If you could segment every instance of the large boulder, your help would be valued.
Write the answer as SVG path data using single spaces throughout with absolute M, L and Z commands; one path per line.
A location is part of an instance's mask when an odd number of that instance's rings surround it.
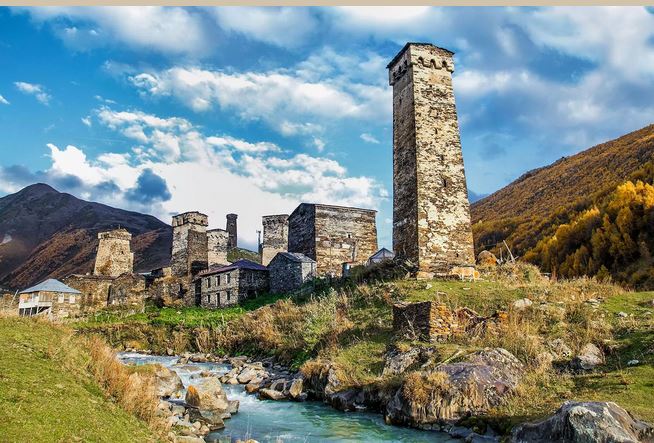
M 404 352 L 398 349 L 392 349 L 386 353 L 384 366 L 382 375 L 397 375 L 403 373 L 410 367 L 419 362 L 421 355 L 421 348 L 417 347 L 413 347 Z
M 188 387 L 185 400 L 187 404 L 201 410 L 225 412 L 229 410 L 230 404 L 219 380 L 213 377 L 209 378 L 200 379 L 192 385 Z
M 516 388 L 523 374 L 523 366 L 515 356 L 501 348 L 481 350 L 470 355 L 463 361 L 438 365 L 431 371 L 414 372 L 409 374 L 386 407 L 386 420 L 391 423 L 422 427 L 428 427 L 439 423 L 455 421 L 471 414 L 482 414 L 503 401 L 507 394 Z
M 554 415 L 539 423 L 528 423 L 520 425 L 513 430 L 511 441 L 515 443 L 530 442 L 542 443 L 555 441 L 565 443 L 583 443 L 604 442 L 609 443 L 654 442 L 654 426 L 636 419 L 624 409 L 612 402 L 579 402 L 567 401 L 559 408 Z
M 161 365 L 155 365 L 154 374 L 156 381 L 156 392 L 157 396 L 164 398 L 172 397 L 181 392 L 184 387 L 181 379 L 177 373 L 166 367 Z
M 485 250 L 480 252 L 477 258 L 477 265 L 481 267 L 493 267 L 498 264 L 498 260 L 496 256 L 490 251 Z

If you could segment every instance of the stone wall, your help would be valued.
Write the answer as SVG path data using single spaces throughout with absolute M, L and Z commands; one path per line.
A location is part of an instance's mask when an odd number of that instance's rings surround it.
M 301 253 L 315 260 L 316 254 L 315 229 L 315 205 L 309 204 L 300 204 L 289 217 L 288 222 L 288 252 L 296 252 Z
M 134 309 L 140 309 L 144 306 L 146 298 L 150 297 L 149 291 L 146 290 L 146 278 L 138 274 L 125 274 L 114 279 L 109 289 L 109 294 L 107 302 L 107 306 L 119 306 L 128 307 Z
M 262 265 L 267 266 L 278 252 L 286 252 L 288 249 L 288 215 L 284 214 L 285 215 L 271 215 L 262 217 L 263 232 L 262 251 Z
M 227 214 L 226 219 L 226 229 L 228 233 L 229 238 L 228 239 L 228 249 L 232 249 L 238 246 L 237 226 L 237 222 L 238 214 Z
M 453 266 L 474 265 L 474 253 L 467 190 L 452 81 L 453 55 L 450 51 L 427 44 L 410 44 L 405 47 L 389 65 L 389 82 L 393 86 L 394 162 L 394 203 L 393 242 L 396 253 L 416 263 L 419 269 L 419 277 L 430 277 L 436 274 L 448 274 Z
M 92 311 L 106 307 L 111 286 L 115 278 L 114 277 L 94 275 L 83 275 L 73 274 L 62 279 L 62 282 L 68 286 L 81 292 L 77 298 L 80 305 L 80 309 L 84 311 Z
M 185 276 L 189 277 L 202 270 L 207 268 L 208 256 L 208 244 L 206 228 L 208 224 L 208 219 L 206 215 L 198 212 L 187 212 L 173 217 L 172 228 L 173 226 L 173 237 L 171 267 L 173 275 L 179 277 Z
M 270 293 L 281 293 L 290 292 L 299 288 L 305 283 L 312 280 L 316 275 L 316 262 L 303 262 L 295 261 L 284 258 L 280 255 L 272 261 L 268 267 L 269 271 L 270 285 Z
M 124 274 L 133 272 L 133 264 L 134 256 L 130 248 L 131 234 L 125 229 L 111 230 L 113 231 L 101 232 L 98 235 L 99 241 L 93 274 L 97 275 L 110 276 L 118 276 Z
M 227 256 L 229 240 L 229 236 L 227 230 L 217 229 L 207 230 L 208 246 L 208 267 L 219 265 L 224 265 L 228 264 Z
M 228 271 L 199 277 L 196 281 L 195 291 L 199 291 L 199 305 L 204 308 L 213 309 L 235 305 L 244 300 L 255 297 L 268 291 L 269 287 L 268 275 L 268 271 L 244 269 L 235 269 Z

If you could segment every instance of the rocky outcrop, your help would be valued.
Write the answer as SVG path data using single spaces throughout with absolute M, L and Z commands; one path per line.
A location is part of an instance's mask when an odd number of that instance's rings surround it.
M 184 387 L 182 382 L 177 373 L 162 365 L 156 365 L 155 368 L 154 373 L 156 381 L 156 393 L 158 397 L 166 398 L 173 397 L 179 397 Z
M 406 351 L 402 351 L 398 349 L 392 349 L 385 354 L 385 362 L 382 374 L 383 376 L 392 375 L 397 375 L 405 372 L 408 368 L 417 363 L 421 360 L 422 349 L 418 347 L 413 347 Z
M 540 422 L 523 424 L 515 428 L 512 434 L 511 441 L 515 443 L 531 442 L 536 443 L 542 443 L 555 441 L 565 443 L 618 442 L 623 443 L 634 442 L 654 442 L 654 426 L 636 419 L 624 409 L 612 402 L 576 402 L 568 401 L 561 406 L 552 417 Z
M 591 343 L 588 343 L 582 347 L 579 353 L 570 363 L 571 369 L 579 371 L 589 371 L 594 369 L 595 367 L 604 363 L 604 356 L 602 352 L 598 347 Z
M 515 389 L 523 373 L 523 366 L 514 355 L 500 348 L 482 350 L 468 356 L 464 361 L 439 365 L 430 371 L 415 372 L 408 375 L 403 383 L 386 407 L 385 419 L 390 423 L 421 427 L 429 427 L 436 424 L 458 420 L 466 416 L 480 414 L 501 403 L 508 393 Z

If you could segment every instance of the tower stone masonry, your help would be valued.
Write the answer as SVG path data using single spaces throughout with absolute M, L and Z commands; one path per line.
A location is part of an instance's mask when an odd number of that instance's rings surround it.
M 227 231 L 222 229 L 213 229 L 207 231 L 208 247 L 208 266 L 210 267 L 218 265 L 225 265 L 229 263 L 227 259 L 229 236 Z
M 208 242 L 207 233 L 208 219 L 207 215 L 197 212 L 186 212 L 172 217 L 173 235 L 171 269 L 174 276 L 181 277 L 187 277 L 207 268 L 208 256 Z
M 281 215 L 270 215 L 262 217 L 263 233 L 262 247 L 261 252 L 263 265 L 266 267 L 278 252 L 287 252 L 288 248 L 288 220 L 289 216 L 286 213 Z
M 131 274 L 133 271 L 133 264 L 134 254 L 131 252 L 130 243 L 132 236 L 126 229 L 117 229 L 110 231 L 102 232 L 98 233 L 99 242 L 96 257 L 93 274 L 99 276 L 117 277 L 124 274 Z
M 396 254 L 412 261 L 418 266 L 418 278 L 430 278 L 438 274 L 448 274 L 454 267 L 474 266 L 474 250 L 470 219 L 470 212 L 452 79 L 454 69 L 453 52 L 427 43 L 408 43 L 389 64 L 389 82 L 393 89 L 393 245 Z
M 232 249 L 237 247 L 237 221 L 238 215 L 232 213 L 226 215 L 226 229 L 229 235 L 228 242 L 228 249 Z

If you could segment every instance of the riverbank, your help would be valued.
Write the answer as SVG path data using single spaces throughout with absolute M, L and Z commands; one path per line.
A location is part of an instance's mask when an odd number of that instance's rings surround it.
M 148 428 L 148 424 L 125 410 L 105 392 L 104 388 L 93 375 L 90 362 L 92 353 L 84 341 L 73 336 L 70 330 L 53 325 L 48 322 L 30 319 L 0 318 L 0 441 L 7 442 L 33 441 L 38 442 L 81 441 L 108 442 L 131 442 L 158 441 L 158 436 Z
M 521 366 L 515 385 L 479 410 L 462 410 L 462 414 L 447 415 L 441 408 L 432 416 L 408 416 L 404 413 L 390 417 L 406 424 L 424 426 L 453 421 L 484 431 L 489 428 L 506 435 L 515 424 L 540 419 L 554 412 L 564 399 L 614 401 L 645 420 L 654 421 L 648 390 L 649 382 L 654 375 L 652 349 L 652 293 L 627 292 L 613 285 L 587 279 L 564 282 L 543 281 L 536 269 L 526 266 L 513 269 L 498 269 L 484 276 L 484 281 L 468 282 L 437 280 L 422 282 L 407 280 L 352 285 L 320 292 L 308 297 L 277 300 L 272 304 L 241 312 L 224 321 L 215 319 L 219 312 L 207 312 L 205 318 L 194 317 L 193 327 L 184 320 L 186 309 L 177 309 L 178 323 L 162 322 L 160 318 L 171 316 L 169 311 L 156 310 L 111 321 L 88 319 L 76 324 L 80 331 L 100 333 L 116 347 L 126 346 L 175 353 L 189 351 L 210 352 L 220 355 L 248 355 L 256 358 L 273 357 L 280 363 L 302 371 L 307 377 L 320 372 L 336 381 L 338 392 L 355 393 L 377 391 L 398 397 L 400 410 L 429 407 L 440 395 L 441 384 L 426 384 L 422 404 L 406 403 L 398 392 L 413 393 L 412 383 L 441 380 L 439 372 L 452 371 L 459 365 L 465 365 L 485 348 L 503 348 L 516 358 Z M 392 306 L 398 302 L 436 301 L 453 311 L 466 307 L 481 318 L 491 317 L 498 311 L 506 311 L 508 321 L 498 329 L 488 328 L 461 335 L 452 335 L 436 343 L 423 342 L 419 337 L 398 336 L 392 330 Z M 588 349 L 598 351 L 597 363 L 585 369 L 574 366 Z M 406 364 L 398 371 L 388 371 L 393 359 L 406 357 Z M 464 398 L 445 384 L 447 395 Z

